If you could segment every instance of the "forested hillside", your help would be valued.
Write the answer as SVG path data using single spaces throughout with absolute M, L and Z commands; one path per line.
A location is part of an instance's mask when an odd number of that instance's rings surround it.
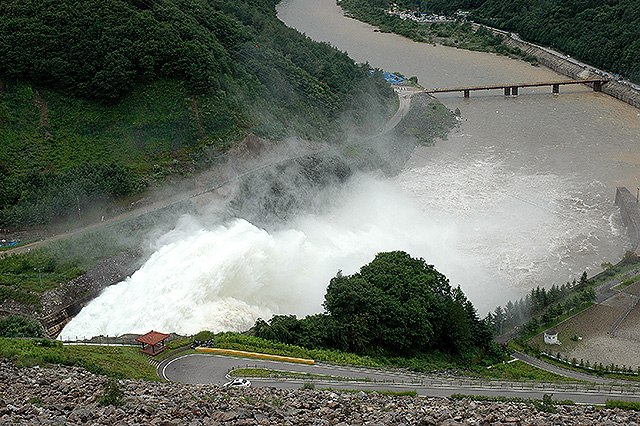
M 516 0 L 512 1 L 490 0 L 349 0 L 349 3 L 367 3 L 369 7 L 387 10 L 394 2 L 402 9 L 415 9 L 427 13 L 452 13 L 459 9 L 471 11 L 470 19 L 494 27 L 518 33 L 525 40 L 551 47 L 597 67 L 621 75 L 635 82 L 640 82 L 640 0 L 608 0 L 604 1 L 584 0 Z
M 327 44 L 316 43 L 280 22 L 275 15 L 276 0 L 0 0 L 0 199 L 0 226 L 45 224 L 87 204 L 123 197 L 144 189 L 148 177 L 160 179 L 168 174 L 191 174 L 202 162 L 203 152 L 223 151 L 248 132 L 274 139 L 295 135 L 338 142 L 345 127 L 376 128 L 375 122 L 387 115 L 392 93 L 379 75 L 371 76 L 367 65 L 360 65 Z

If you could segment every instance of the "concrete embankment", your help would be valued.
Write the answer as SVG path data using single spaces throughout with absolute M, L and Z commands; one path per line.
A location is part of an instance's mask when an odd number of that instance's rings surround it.
M 503 43 L 510 47 L 517 47 L 528 54 L 536 56 L 540 64 L 566 76 L 576 79 L 584 79 L 599 78 L 603 76 L 583 67 L 566 59 L 549 52 L 539 47 L 523 41 L 519 41 L 505 36 Z M 640 92 L 634 89 L 616 81 L 610 81 L 603 85 L 601 91 L 635 107 L 640 109 Z M 495 32 L 498 34 L 505 35 L 501 32 Z
M 623 221 L 626 226 L 632 246 L 632 251 L 637 252 L 638 245 L 640 244 L 640 206 L 636 197 L 632 195 L 628 189 L 624 187 L 618 187 L 616 191 L 615 203 L 620 209 Z

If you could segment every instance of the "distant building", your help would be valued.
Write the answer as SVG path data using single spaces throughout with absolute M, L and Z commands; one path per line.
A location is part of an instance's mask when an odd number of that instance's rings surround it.
M 550 329 L 544 332 L 544 342 L 547 344 L 554 344 L 558 345 L 562 343 L 558 341 L 558 332 L 555 330 Z

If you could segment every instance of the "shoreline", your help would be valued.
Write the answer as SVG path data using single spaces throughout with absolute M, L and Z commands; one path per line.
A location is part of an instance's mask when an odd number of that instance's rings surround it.
M 540 46 L 527 42 L 516 39 L 500 30 L 484 26 L 495 34 L 503 35 L 503 44 L 512 47 L 516 47 L 531 55 L 536 56 L 540 65 L 542 65 L 562 75 L 575 79 L 582 79 L 599 78 L 604 77 L 599 73 L 594 71 L 586 65 L 581 66 L 567 59 L 551 53 Z M 624 102 L 636 108 L 640 109 L 640 92 L 626 85 L 614 80 L 607 82 L 602 85 L 601 92 Z

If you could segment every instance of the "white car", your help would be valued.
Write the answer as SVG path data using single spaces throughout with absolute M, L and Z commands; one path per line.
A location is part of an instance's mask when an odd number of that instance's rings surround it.
M 250 387 L 252 383 L 248 380 L 244 378 L 238 378 L 224 384 L 225 387 Z

